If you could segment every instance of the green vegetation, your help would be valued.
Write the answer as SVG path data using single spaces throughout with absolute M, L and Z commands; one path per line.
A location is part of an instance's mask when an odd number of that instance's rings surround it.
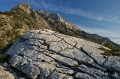
M 22 34 L 29 30 L 33 29 L 35 29 L 33 30 L 38 29 L 36 30 L 45 28 L 45 22 L 42 26 L 42 23 L 39 22 L 41 18 L 47 22 L 48 22 L 51 27 L 49 28 L 51 28 L 55 31 L 57 31 L 64 34 L 69 35 L 76 37 L 83 38 L 87 40 L 89 40 L 100 44 L 104 43 L 104 39 L 102 42 L 103 37 L 102 39 L 100 36 L 89 34 L 83 31 L 79 30 L 71 29 L 72 28 L 67 28 L 65 24 L 61 22 L 55 22 L 51 20 L 49 20 L 46 16 L 40 15 L 40 17 L 36 19 L 36 17 L 32 14 L 28 14 L 20 8 L 19 7 L 15 7 L 9 12 L 2 12 L 0 11 L 1 16 L 4 15 L 6 16 L 4 17 L 0 17 L 0 54 L 4 56 L 6 51 L 6 50 L 10 48 L 10 46 L 12 46 L 16 40 L 18 40 L 21 35 Z M 104 46 L 108 47 L 113 50 L 107 50 L 100 48 L 105 51 L 105 55 L 111 56 L 111 55 L 115 56 L 119 56 L 120 49 L 118 49 L 114 47 L 110 46 L 106 44 L 104 44 Z M 50 46 L 46 43 L 41 43 L 39 44 L 46 46 Z
M 116 46 L 113 46 L 109 44 L 103 44 L 104 46 L 110 48 L 112 50 L 108 50 L 104 48 L 98 48 L 105 51 L 103 55 L 110 56 L 120 56 L 120 49 L 115 47 Z
M 8 43 L 10 44 L 8 44 L 4 47 L 0 47 L 0 63 L 9 62 L 9 59 L 10 55 L 9 54 L 5 54 L 6 50 L 8 49 L 13 45 L 14 41 L 12 40 Z
M 16 40 L 18 40 L 22 33 L 21 32 L 22 28 L 23 29 L 25 28 L 22 26 L 28 25 L 28 29 L 25 31 L 23 32 L 25 32 L 30 29 L 35 28 L 33 29 L 37 28 L 36 25 L 36 23 L 32 17 L 31 19 L 31 16 L 26 13 L 26 12 L 21 9 L 17 7 L 13 8 L 10 12 L 1 12 L 0 10 L 0 14 L 2 15 L 6 15 L 8 20 L 9 17 L 10 20 L 6 22 L 6 16 L 5 18 L 3 17 L 0 18 L 0 34 L 1 32 L 0 37 L 0 57 L 1 55 L 0 60 L 0 62 L 6 60 L 5 57 L 7 57 L 5 53 L 6 51 L 7 50 L 13 45 Z M 11 25 L 11 27 L 7 27 L 10 29 L 6 29 L 4 25 L 7 25 L 7 23 Z
M 115 46 L 108 44 L 103 44 L 104 46 L 109 48 L 114 51 L 119 52 L 120 52 L 120 48 L 116 48 Z
M 12 47 L 13 43 L 10 43 L 8 44 L 4 47 L 0 49 L 0 54 L 5 54 L 6 50 L 10 48 L 11 45 Z
M 0 63 L 7 62 L 8 62 L 10 55 L 8 54 L 2 54 L 0 57 Z
M 8 15 L 10 16 L 15 13 L 11 12 L 13 11 L 7 12 L 1 12 L 0 10 L 0 14 Z
M 40 42 L 40 44 L 45 46 L 49 46 L 49 44 Z

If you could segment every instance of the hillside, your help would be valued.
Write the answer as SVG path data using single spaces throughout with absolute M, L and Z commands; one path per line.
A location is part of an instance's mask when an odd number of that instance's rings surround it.
M 26 4 L 20 4 L 16 7 L 12 8 L 10 12 L 0 12 L 0 48 L 3 53 L 7 48 L 8 48 L 22 35 L 29 30 L 33 30 L 34 29 L 38 30 L 38 29 L 40 30 L 47 29 L 51 30 L 68 35 L 76 37 L 85 39 L 91 41 L 101 44 L 109 44 L 113 45 L 117 47 L 120 47 L 120 45 L 117 44 L 111 41 L 107 38 L 104 38 L 98 35 L 90 34 L 86 32 L 83 31 L 71 23 L 64 19 L 57 13 L 49 13 L 42 10 L 38 11 L 36 11 L 32 8 L 31 7 L 29 4 L 25 3 Z
M 95 43 L 82 39 L 70 36 L 64 35 L 54 31 L 48 30 L 47 29 L 43 31 L 39 30 L 31 30 L 27 32 L 6 51 L 6 53 L 10 55 L 9 66 L 12 68 L 19 70 L 19 73 L 17 73 L 13 76 L 15 76 L 15 79 L 21 79 L 19 78 L 19 74 L 20 72 L 26 74 L 26 76 L 22 75 L 20 77 L 22 77 L 25 79 L 120 79 L 120 57 L 116 56 L 107 56 L 103 55 L 104 53 L 104 51 L 99 49 L 99 48 L 103 48 L 107 50 L 111 50 L 99 44 Z M 14 72 L 12 72 L 10 73 L 14 74 Z M 27 76 L 28 78 L 25 77 Z

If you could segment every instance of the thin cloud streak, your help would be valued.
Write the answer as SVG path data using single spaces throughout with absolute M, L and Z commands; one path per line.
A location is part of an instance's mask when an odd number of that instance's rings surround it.
M 111 31 L 105 30 L 106 29 L 94 28 L 90 28 L 86 27 L 77 25 L 75 26 L 78 26 L 80 29 L 92 34 L 98 34 L 105 37 L 112 37 L 115 38 L 113 37 L 120 38 L 119 33 Z
M 85 11 L 81 9 L 76 9 L 65 7 L 64 7 L 61 5 L 59 5 L 55 6 L 52 1 L 50 3 L 46 3 L 45 0 L 36 1 L 34 0 L 16 0 L 14 1 L 21 2 L 27 2 L 31 5 L 35 6 L 39 8 L 43 8 L 55 11 L 64 12 L 65 13 L 77 15 L 85 17 L 92 19 L 94 19 L 98 21 L 104 21 L 111 22 L 120 23 L 120 20 L 118 18 L 111 15 L 105 16 L 92 12 L 88 11 Z M 81 29 L 89 33 L 93 33 L 91 34 L 95 33 L 93 34 L 98 34 L 105 37 L 108 37 L 115 42 L 119 43 L 120 45 L 120 40 L 119 42 L 120 37 L 118 33 L 116 32 L 111 32 L 107 30 L 103 29 L 95 28 L 86 28 L 82 26 L 76 25 Z M 9 1 L 7 0 L 1 0 L 4 1 Z
M 101 36 L 110 38 L 111 40 L 119 44 L 120 44 L 120 38 L 119 33 L 113 31 L 109 31 L 105 29 L 96 28 L 92 28 L 81 26 L 77 24 L 74 24 L 77 26 L 82 30 L 87 32 L 91 34 L 96 34 L 101 35 Z
M 36 1 L 34 0 L 14 0 L 20 2 L 20 3 L 23 2 L 27 2 L 34 6 L 47 9 L 55 11 L 63 12 L 68 14 L 72 14 L 82 16 L 90 19 L 94 19 L 98 21 L 104 21 L 111 22 L 120 23 L 120 19 L 117 18 L 117 17 L 110 15 L 106 16 L 98 14 L 93 12 L 87 11 L 85 11 L 81 9 L 76 9 L 65 7 L 61 5 L 59 5 L 55 6 L 53 2 L 53 0 L 50 0 L 52 1 L 48 3 L 46 2 L 45 1 L 45 0 Z M 1 0 L 4 1 L 9 1 L 7 0 Z
M 27 0 L 26 1 L 30 2 L 31 5 L 38 7 L 40 7 L 51 10 L 63 12 L 68 14 L 72 14 L 81 16 L 86 17 L 92 19 L 94 19 L 98 21 L 102 21 L 113 22 L 120 23 L 120 20 L 118 18 L 111 15 L 105 16 L 92 12 L 88 11 L 85 11 L 81 9 L 76 9 L 65 7 L 64 7 L 61 5 L 56 6 L 52 3 L 54 2 L 48 3 L 47 3 L 43 0 L 39 1 L 41 2 L 37 2 L 34 0 L 28 0 L 30 1 Z

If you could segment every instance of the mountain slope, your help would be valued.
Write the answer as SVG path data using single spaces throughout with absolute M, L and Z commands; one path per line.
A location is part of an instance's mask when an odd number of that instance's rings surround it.
M 101 44 L 107 43 L 113 45 L 117 47 L 120 47 L 120 45 L 117 44 L 111 41 L 107 38 L 104 38 L 98 35 L 89 34 L 83 31 L 71 23 L 62 18 L 59 14 L 55 13 L 53 13 L 51 14 L 42 10 L 38 11 L 35 11 L 35 10 L 31 8 L 29 4 L 25 3 L 26 4 L 20 4 L 16 7 L 12 8 L 10 12 L 0 12 L 0 38 L 1 36 L 0 41 L 0 49 L 5 49 L 3 48 L 7 49 L 10 46 L 22 35 L 27 31 L 31 29 L 39 29 L 41 30 L 46 29 L 53 30 L 57 32 L 58 32 L 68 35 L 76 37 L 81 38 L 95 42 Z
M 120 77 L 120 57 L 114 56 L 107 56 L 103 55 L 104 51 L 99 49 L 100 48 L 109 49 L 99 44 L 95 43 L 82 39 L 66 35 L 53 31 L 47 29 L 43 31 L 39 30 L 31 30 L 27 32 L 8 49 L 6 53 L 10 55 L 11 57 L 9 63 L 10 66 L 15 68 L 27 75 L 28 78 L 29 76 L 29 79 L 119 79 Z

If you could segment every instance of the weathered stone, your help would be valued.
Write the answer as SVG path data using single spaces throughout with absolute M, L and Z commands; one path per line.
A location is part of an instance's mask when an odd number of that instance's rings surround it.
M 8 67 L 8 63 L 4 62 L 3 66 L 7 68 Z
M 85 46 L 80 49 L 85 52 L 91 57 L 99 64 L 102 65 L 105 61 L 107 58 L 103 58 L 105 57 L 101 54 L 105 52 L 101 50 L 94 47 L 92 47 L 89 45 L 85 45 Z
M 78 67 L 77 67 L 80 71 L 84 72 L 96 78 L 97 79 L 102 79 L 103 76 L 109 76 L 107 75 L 102 71 L 98 69 L 92 67 L 88 67 L 82 64 Z
M 49 48 L 49 50 L 54 50 L 52 51 L 58 52 L 62 50 L 64 50 L 68 48 L 72 48 L 74 47 L 70 45 L 64 41 L 61 41 L 57 42 L 51 42 Z
M 107 57 L 108 56 L 104 57 L 101 53 L 105 52 L 99 49 L 101 46 L 101 45 L 91 42 L 81 39 L 61 34 L 51 31 L 47 30 L 43 31 L 37 30 L 33 30 L 29 31 L 18 40 L 13 46 L 5 52 L 11 55 L 11 58 L 9 62 L 11 66 L 17 69 L 25 74 L 30 78 L 35 79 L 101 79 L 120 78 L 120 58 L 115 56 L 116 57 L 111 56 Z M 101 47 L 105 48 L 104 46 Z
M 6 71 L 4 67 L 0 66 L 0 79 L 15 79 L 15 77 L 11 74 L 13 73 L 11 73 L 7 71 Z
M 72 78 L 74 77 L 70 76 L 60 73 L 54 72 L 47 78 L 50 79 L 74 79 Z
M 115 71 L 120 72 L 120 58 L 115 56 L 111 56 L 107 58 L 109 59 L 104 63 L 104 67 L 108 69 L 112 72 Z
M 20 77 L 20 79 L 25 79 L 27 78 Z
M 49 54 L 51 57 L 60 62 L 63 64 L 71 66 L 77 66 L 78 64 L 78 62 L 72 59 L 65 57 L 61 57 L 63 56 L 53 54 Z
M 78 71 L 75 75 L 76 78 L 81 79 L 95 79 L 95 78 L 85 73 L 79 72 Z
M 47 77 L 54 71 L 55 67 L 56 66 L 46 63 L 43 62 L 39 63 L 33 63 L 37 66 L 38 66 L 41 72 L 40 77 L 39 75 L 39 79 L 45 79 Z
M 70 75 L 74 74 L 74 70 L 73 70 L 69 68 L 56 68 L 56 72 L 62 73 L 65 74 L 70 74 Z
M 12 56 L 16 55 L 17 52 L 18 54 L 21 50 L 21 49 L 25 48 L 25 46 L 22 42 L 16 41 L 16 43 L 7 50 L 7 53 L 11 55 Z
M 21 41 L 27 40 L 34 34 L 30 33 L 30 31 L 26 32 L 20 39 L 20 41 Z
M 120 75 L 116 72 L 115 71 L 112 75 L 114 78 L 119 79 L 118 76 Z
M 31 64 L 27 64 L 21 67 L 22 72 L 26 74 L 26 75 L 32 79 L 36 79 L 40 73 L 40 72 L 39 68 Z
M 78 49 L 74 48 L 72 49 L 67 49 L 60 52 L 60 54 L 61 54 L 70 58 L 77 60 L 79 63 L 90 64 L 94 63 L 92 59 L 84 53 Z
M 26 40 L 25 43 L 30 46 L 38 46 L 36 45 L 40 46 L 42 44 L 39 44 L 43 41 L 42 40 L 30 39 L 28 40 Z
M 79 39 L 74 37 L 63 35 L 65 34 L 55 34 L 56 36 L 62 39 L 64 39 L 64 41 L 65 41 L 70 44 L 70 45 L 75 46 L 77 42 L 76 41 L 75 39 Z
M 15 55 L 13 58 L 11 58 L 10 62 L 9 60 L 10 65 L 18 69 L 19 70 L 21 70 L 21 66 L 20 62 L 22 61 L 22 57 L 20 56 Z

